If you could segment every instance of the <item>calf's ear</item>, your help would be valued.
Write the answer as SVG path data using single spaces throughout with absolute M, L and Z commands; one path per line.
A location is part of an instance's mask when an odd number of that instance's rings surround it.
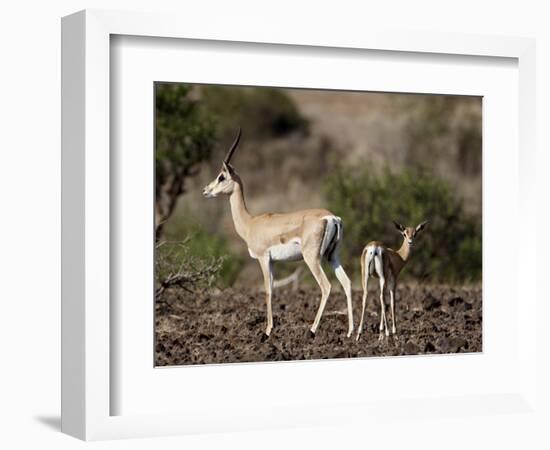
M 397 230 L 399 230 L 401 232 L 405 230 L 405 228 L 399 223 L 395 221 L 393 221 L 394 224 Z
M 428 221 L 425 221 L 416 226 L 416 232 L 418 232 L 422 230 L 427 225 Z

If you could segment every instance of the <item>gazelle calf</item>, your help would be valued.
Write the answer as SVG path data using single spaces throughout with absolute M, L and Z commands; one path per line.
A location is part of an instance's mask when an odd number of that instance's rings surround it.
M 272 309 L 273 269 L 273 261 L 294 261 L 303 259 L 313 275 L 321 290 L 321 299 L 319 308 L 311 329 L 312 334 L 316 332 L 332 286 L 320 265 L 324 257 L 328 260 L 344 290 L 347 299 L 348 329 L 347 337 L 351 336 L 353 329 L 353 323 L 351 297 L 351 283 L 340 263 L 338 251 L 343 235 L 343 227 L 341 219 L 326 209 L 311 209 L 282 214 L 270 213 L 255 216 L 250 214 L 245 203 L 243 182 L 229 162 L 240 140 L 241 129 L 222 163 L 222 168 L 217 177 L 204 188 L 203 195 L 209 198 L 223 194 L 229 196 L 233 221 L 237 233 L 245 242 L 251 257 L 258 260 L 262 271 L 266 293 L 267 323 L 265 333 L 269 336 L 273 327 Z
M 392 324 L 392 334 L 396 334 L 396 326 L 394 306 L 395 294 L 398 276 L 401 271 L 409 259 L 412 245 L 414 240 L 417 235 L 426 225 L 427 221 L 423 222 L 414 228 L 410 227 L 404 227 L 400 224 L 394 221 L 394 225 L 403 236 L 403 242 L 399 250 L 394 250 L 387 247 L 382 243 L 378 241 L 369 242 L 365 247 L 362 253 L 361 260 L 361 272 L 363 292 L 361 317 L 356 340 L 359 340 L 363 327 L 363 323 L 367 297 L 368 280 L 370 276 L 378 277 L 380 284 L 380 297 L 381 313 L 379 329 L 380 332 L 379 339 L 383 339 L 384 330 L 386 337 L 389 336 L 385 309 L 384 294 L 387 283 L 389 289 Z

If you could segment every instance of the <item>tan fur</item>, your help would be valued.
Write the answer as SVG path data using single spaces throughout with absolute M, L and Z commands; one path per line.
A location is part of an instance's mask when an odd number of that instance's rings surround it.
M 369 250 L 381 252 L 382 268 L 383 279 L 376 269 L 371 274 L 376 278 L 380 278 L 380 299 L 381 307 L 380 332 L 380 339 L 384 330 L 387 337 L 389 334 L 386 321 L 384 297 L 386 286 L 390 292 L 390 304 L 392 320 L 392 333 L 396 334 L 396 327 L 394 307 L 394 301 L 397 283 L 397 279 L 400 273 L 409 259 L 411 250 L 411 246 L 416 235 L 423 229 L 427 222 L 423 222 L 415 228 L 409 227 L 404 227 L 397 223 L 394 223 L 403 236 L 403 242 L 401 246 L 398 250 L 391 249 L 379 241 L 371 241 L 364 247 L 360 261 L 363 292 L 362 311 L 357 337 L 358 340 L 362 331 L 367 296 L 368 278 L 370 277 L 368 265 L 369 264 L 368 257 Z M 370 264 L 374 264 L 373 260 Z
M 347 298 L 349 326 L 348 337 L 353 332 L 353 324 L 351 304 L 351 285 L 340 264 L 337 251 L 339 243 L 338 232 L 332 239 L 330 250 L 323 255 L 322 247 L 329 220 L 341 220 L 327 209 L 310 209 L 287 213 L 270 213 L 254 216 L 249 213 L 246 205 L 242 180 L 231 166 L 224 163 L 222 171 L 204 190 L 204 196 L 211 197 L 221 194 L 229 195 L 232 215 L 236 231 L 248 247 L 250 255 L 258 260 L 262 269 L 266 292 L 267 322 L 266 335 L 270 334 L 273 324 L 271 308 L 272 284 L 272 261 L 271 252 L 273 247 L 283 245 L 295 240 L 299 241 L 301 255 L 320 287 L 322 296 L 318 312 L 310 331 L 315 333 L 320 321 L 330 290 L 330 283 L 323 270 L 321 264 L 323 257 L 327 257 L 334 269 L 338 279 L 344 288 Z
M 384 248 L 385 252 L 383 262 L 384 273 L 389 274 L 388 277 L 394 275 L 396 278 L 407 262 L 410 252 L 410 246 L 404 241 L 399 250 L 394 250 L 385 246 L 381 241 L 370 241 L 365 247 L 361 259 L 362 276 L 364 279 L 365 271 L 364 266 L 366 262 L 365 258 L 368 247 L 376 246 Z M 378 278 L 378 274 L 376 272 L 372 275 L 376 278 Z

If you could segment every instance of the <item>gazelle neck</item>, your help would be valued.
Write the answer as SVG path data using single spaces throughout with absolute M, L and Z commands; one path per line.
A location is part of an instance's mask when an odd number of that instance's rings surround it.
M 401 263 L 398 269 L 401 270 L 408 260 L 410 256 L 411 249 L 410 245 L 407 240 L 408 239 L 404 239 L 402 244 L 398 251 L 396 252 L 399 256 L 401 261 L 399 262 Z
M 239 179 L 235 184 L 235 187 L 229 198 L 230 199 L 231 211 L 234 224 L 236 231 L 242 239 L 247 240 L 249 224 L 251 216 L 247 209 L 244 197 L 244 191 L 242 183 Z

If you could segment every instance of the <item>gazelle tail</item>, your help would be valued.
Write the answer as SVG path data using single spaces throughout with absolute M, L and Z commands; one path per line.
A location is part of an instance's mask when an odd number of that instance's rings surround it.
M 326 256 L 329 260 L 337 247 L 342 238 L 343 234 L 343 226 L 341 218 L 336 216 L 326 216 L 322 218 L 326 220 L 325 234 L 324 234 L 321 246 L 320 251 L 321 256 Z

